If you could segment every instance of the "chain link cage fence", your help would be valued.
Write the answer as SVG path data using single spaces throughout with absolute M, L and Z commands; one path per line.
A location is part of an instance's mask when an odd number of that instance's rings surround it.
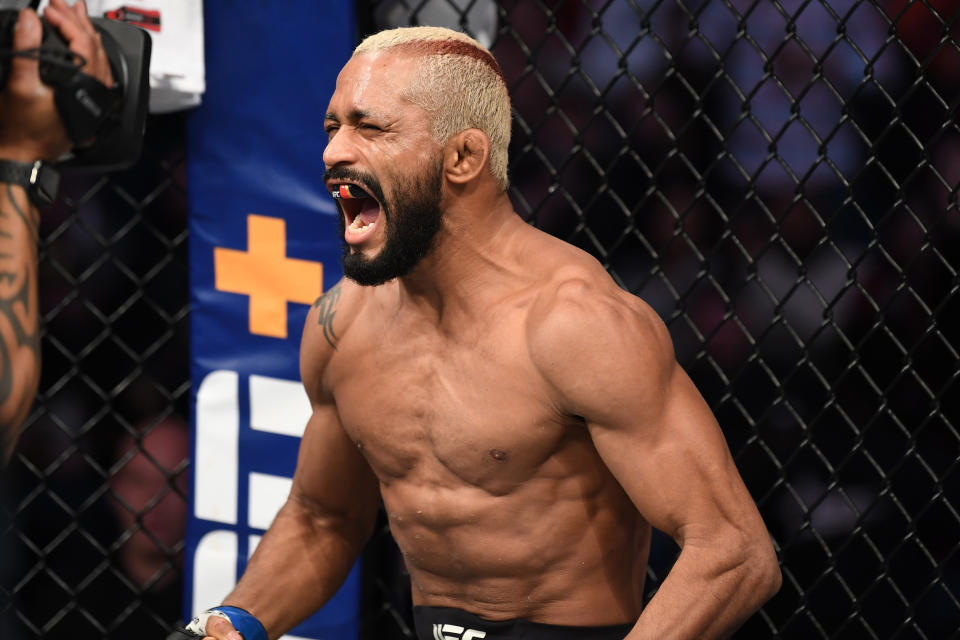
M 87 638 L 158 638 L 180 614 L 181 574 L 189 449 L 188 411 L 189 393 L 187 341 L 188 293 L 185 172 L 182 115 L 150 117 L 142 158 L 133 169 L 108 176 L 63 172 L 59 201 L 41 212 L 39 284 L 42 331 L 42 374 L 39 393 L 4 478 L 0 567 L 4 579 L 0 596 L 0 638 L 7 640 Z
M 958 183 L 960 179 L 960 5 L 952 0 L 512 0 L 494 4 L 471 0 L 357 2 L 361 36 L 383 26 L 447 22 L 489 42 L 510 84 L 515 120 L 511 156 L 511 198 L 523 218 L 595 255 L 622 287 L 646 299 L 668 323 L 681 361 L 713 408 L 748 487 L 776 541 L 784 577 L 783 589 L 734 636 L 738 638 L 947 638 L 960 636 L 960 517 L 958 412 Z M 66 175 L 57 204 L 42 215 L 40 280 L 44 362 L 40 393 L 8 471 L 2 538 L 4 639 L 161 638 L 180 613 L 188 435 L 186 195 L 182 114 L 150 117 L 143 160 L 132 170 L 109 176 Z M 400 557 L 383 522 L 365 552 L 364 638 L 412 638 L 408 586 Z M 647 582 L 651 597 L 678 552 L 671 539 L 656 536 Z
M 943 638 L 960 636 L 960 489 L 956 394 L 958 372 L 957 190 L 960 179 L 960 3 L 944 0 L 665 0 L 503 1 L 492 7 L 499 26 L 485 32 L 491 3 L 410 0 L 373 2 L 370 29 L 389 24 L 429 24 L 438 17 L 491 44 L 509 82 L 515 117 L 510 166 L 512 202 L 525 219 L 595 255 L 622 287 L 642 297 L 658 311 L 671 330 L 678 355 L 718 417 L 736 462 L 778 546 L 784 578 L 781 592 L 737 633 L 737 638 Z M 402 564 L 386 545 L 370 557 L 370 605 L 380 637 L 411 637 Z M 656 537 L 647 581 L 652 595 L 678 552 L 671 539 Z

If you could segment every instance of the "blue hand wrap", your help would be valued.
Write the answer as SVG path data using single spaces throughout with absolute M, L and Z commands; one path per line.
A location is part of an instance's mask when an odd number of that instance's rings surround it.
M 240 632 L 245 640 L 269 640 L 265 628 L 259 620 L 251 614 L 244 610 L 236 607 L 228 606 L 211 607 L 210 611 L 219 611 L 226 615 L 231 623 L 238 632 Z

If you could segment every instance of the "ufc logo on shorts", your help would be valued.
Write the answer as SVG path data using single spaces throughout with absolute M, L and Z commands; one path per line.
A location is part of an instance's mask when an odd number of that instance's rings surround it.
M 433 624 L 433 631 L 434 640 L 469 640 L 485 638 L 486 634 L 485 632 L 472 629 L 465 629 L 461 626 L 449 624 Z

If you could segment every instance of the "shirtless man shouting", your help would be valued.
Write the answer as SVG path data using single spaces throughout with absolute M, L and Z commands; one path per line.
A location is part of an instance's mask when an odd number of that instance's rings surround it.
M 345 279 L 319 299 L 307 318 L 301 345 L 301 375 L 314 410 L 302 441 L 291 493 L 224 606 L 201 615 L 188 628 L 219 640 L 255 640 L 278 637 L 323 605 L 339 588 L 371 533 L 381 499 L 410 574 L 418 637 L 522 638 L 657 639 L 726 637 L 778 590 L 781 576 L 770 538 L 707 405 L 676 361 L 666 327 L 648 305 L 620 289 L 591 256 L 528 225 L 514 212 L 505 190 L 511 107 L 502 73 L 488 50 L 460 33 L 422 26 L 383 32 L 365 39 L 342 70 L 326 114 L 325 182 L 341 207 Z M 675 538 L 682 552 L 656 595 L 644 609 L 642 595 L 652 525 Z

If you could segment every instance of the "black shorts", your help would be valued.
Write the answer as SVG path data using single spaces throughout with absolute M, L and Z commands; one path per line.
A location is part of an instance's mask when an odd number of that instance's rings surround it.
M 522 620 L 490 621 L 458 608 L 414 606 L 413 610 L 418 640 L 607 640 L 622 640 L 632 628 L 632 624 L 595 627 L 563 626 L 538 623 Z

